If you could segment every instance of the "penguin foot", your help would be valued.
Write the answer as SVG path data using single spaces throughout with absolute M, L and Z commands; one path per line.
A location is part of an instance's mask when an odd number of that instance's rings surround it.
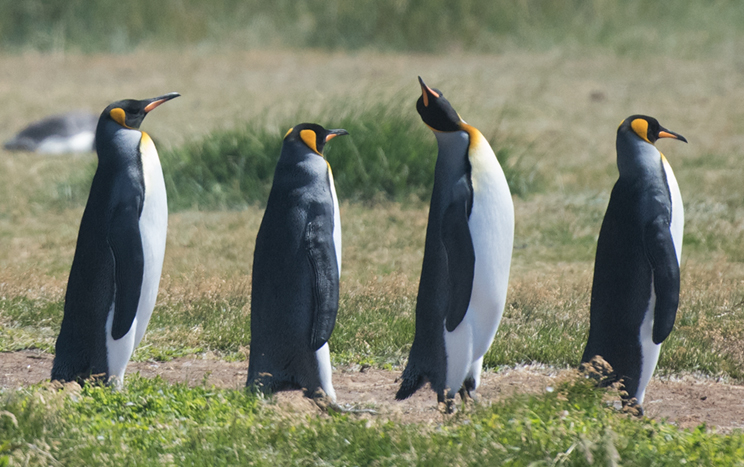
M 598 387 L 607 387 L 617 381 L 617 377 L 611 365 L 600 355 L 596 355 L 587 362 L 580 363 L 579 371 L 589 379 L 593 380 Z
M 449 415 L 456 414 L 457 410 L 456 402 L 454 398 L 449 398 L 444 401 L 438 403 L 438 409 L 442 414 Z
M 116 391 L 121 391 L 123 387 L 123 379 L 118 377 L 117 375 L 111 375 L 106 382 L 107 386 L 108 386 L 112 388 Z M 95 378 L 100 375 L 94 375 L 94 379 Z
M 463 403 L 467 403 L 469 399 L 470 400 L 473 400 L 474 398 L 469 389 L 466 389 L 464 385 L 458 392 Z
M 638 403 L 636 398 L 632 398 L 629 400 L 623 400 L 623 405 L 622 412 L 639 418 L 643 417 L 644 413 L 643 407 Z
M 454 397 L 448 397 L 443 393 L 437 395 L 437 408 L 442 414 L 449 415 L 456 413 L 457 409 Z M 444 391 L 448 393 L 450 391 Z
M 470 377 L 465 379 L 462 386 L 459 391 L 460 396 L 463 402 L 467 402 L 468 399 L 474 401 L 476 400 L 475 389 L 475 382 L 474 378 Z
M 362 409 L 351 407 L 343 407 L 326 395 L 326 394 L 320 387 L 314 391 L 311 397 L 317 406 L 323 411 L 329 413 L 332 411 L 339 413 L 352 414 L 361 414 L 363 413 L 375 415 L 379 413 L 372 409 Z

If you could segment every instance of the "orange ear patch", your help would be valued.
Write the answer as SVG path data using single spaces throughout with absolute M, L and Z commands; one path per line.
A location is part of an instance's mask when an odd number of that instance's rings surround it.
M 114 121 L 123 126 L 128 128 L 128 127 L 125 122 L 126 118 L 126 115 L 124 110 L 120 108 L 115 108 L 110 111 L 110 116 Z
M 316 144 L 317 138 L 316 133 L 312 130 L 308 129 L 300 130 L 300 136 L 303 141 L 310 149 L 319 154 L 320 154 L 317 149 L 317 142 Z
M 644 119 L 636 118 L 631 123 L 631 127 L 635 133 L 645 141 L 650 143 L 648 136 L 648 122 Z

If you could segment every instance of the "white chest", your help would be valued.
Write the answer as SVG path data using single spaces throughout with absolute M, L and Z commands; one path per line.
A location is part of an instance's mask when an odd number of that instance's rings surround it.
M 338 268 L 340 277 L 341 272 L 342 254 L 342 242 L 341 225 L 339 207 L 338 199 L 336 193 L 334 180 L 330 166 L 328 164 L 328 176 L 329 178 L 331 195 L 333 200 L 334 223 L 333 230 L 333 238 Z
M 681 263 L 681 253 L 683 240 L 684 220 L 684 209 L 682 199 L 677 180 L 671 167 L 666 158 L 662 156 L 663 167 L 666 175 L 671 197 L 672 211 L 672 220 L 670 228 L 672 236 L 678 263 Z
M 139 224 L 143 250 L 144 266 L 141 296 L 138 311 L 136 346 L 141 340 L 155 304 L 162 270 L 166 241 L 168 214 L 166 190 L 161 166 L 157 152 L 153 143 L 147 134 L 143 133 L 140 149 L 141 149 L 142 165 L 145 189 L 145 198 Z
M 500 324 L 506 300 L 514 234 L 514 207 L 507 181 L 503 171 L 492 149 L 481 133 L 476 130 L 470 132 L 471 139 L 468 155 L 471 167 L 471 179 L 473 191 L 473 203 L 468 225 L 475 253 L 475 260 L 471 300 L 463 324 L 472 328 L 472 340 L 473 358 L 480 358 L 488 349 Z

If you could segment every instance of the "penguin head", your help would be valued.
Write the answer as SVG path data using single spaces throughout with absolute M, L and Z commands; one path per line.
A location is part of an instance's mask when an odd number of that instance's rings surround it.
M 301 142 L 318 155 L 322 156 L 323 150 L 326 143 L 336 136 L 345 135 L 349 134 L 345 129 L 326 129 L 317 124 L 311 123 L 303 123 L 291 128 L 285 135 L 284 142 Z
M 418 77 L 422 92 L 421 96 L 416 103 L 416 108 L 424 123 L 434 130 L 442 132 L 453 132 L 461 129 L 462 120 L 458 114 L 444 96 L 442 92 L 437 89 L 432 89 L 425 84 L 421 77 Z
M 660 138 L 673 138 L 687 143 L 686 138 L 679 134 L 662 127 L 656 119 L 652 117 L 641 115 L 634 115 L 625 119 L 620 125 L 618 129 L 618 137 L 623 133 L 627 133 L 634 134 L 646 142 L 653 144 Z
M 167 101 L 180 96 L 176 91 L 165 95 L 149 99 L 140 100 L 128 99 L 115 102 L 109 105 L 103 112 L 100 117 L 99 124 L 108 121 L 112 121 L 125 128 L 132 129 L 138 129 L 147 114 L 152 110 Z

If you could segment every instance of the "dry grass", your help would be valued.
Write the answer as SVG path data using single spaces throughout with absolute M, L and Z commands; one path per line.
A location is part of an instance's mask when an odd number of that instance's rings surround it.
M 304 108 L 309 113 L 336 99 L 365 107 L 379 100 L 405 99 L 412 107 L 419 91 L 414 77 L 419 74 L 445 94 L 465 118 L 489 135 L 521 145 L 518 154 L 537 166 L 544 184 L 539 194 L 516 200 L 517 228 L 509 305 L 491 363 L 540 359 L 546 349 L 528 347 L 532 341 L 564 322 L 546 342 L 564 346 L 559 362 L 570 363 L 570 353 L 583 346 L 595 240 L 614 178 L 614 133 L 620 120 L 633 113 L 648 113 L 689 139 L 688 145 L 665 141 L 658 144 L 675 169 L 688 210 L 680 321 L 661 363 L 668 369 L 691 368 L 742 375 L 744 356 L 737 346 L 744 334 L 741 292 L 744 278 L 744 213 L 741 208 L 744 137 L 744 120 L 739 103 L 744 101 L 740 59 L 621 58 L 596 54 L 528 53 L 435 56 L 362 53 L 352 55 L 282 51 L 227 52 L 217 55 L 190 51 L 113 56 L 39 55 L 2 56 L 0 71 L 0 139 L 4 140 L 32 119 L 71 108 L 99 109 L 121 97 L 147 97 L 176 89 L 184 95 L 147 118 L 143 128 L 155 137 L 160 147 L 170 147 L 243 120 L 266 118 L 267 126 Z M 59 183 L 85 171 L 94 155 L 51 157 L 0 152 L 0 291 L 4 297 L 59 302 L 62 298 L 82 208 L 60 202 Z M 181 345 L 190 349 L 224 345 L 228 354 L 240 354 L 239 342 L 222 343 L 219 332 L 193 326 L 168 331 L 164 323 L 170 313 L 188 314 L 194 321 L 210 315 L 203 303 L 222 303 L 237 322 L 247 311 L 253 244 L 262 213 L 256 206 L 241 211 L 172 213 L 159 307 L 163 316 L 157 336 L 148 337 L 149 348 Z M 364 312 L 365 303 L 383 310 L 395 305 L 403 316 L 411 310 L 423 252 L 426 206 L 415 203 L 343 204 L 344 250 L 342 293 L 349 313 Z M 348 335 L 349 342 L 370 342 L 370 335 Z M 378 302 L 391 293 L 404 302 Z M 214 331 L 213 341 L 204 337 Z

